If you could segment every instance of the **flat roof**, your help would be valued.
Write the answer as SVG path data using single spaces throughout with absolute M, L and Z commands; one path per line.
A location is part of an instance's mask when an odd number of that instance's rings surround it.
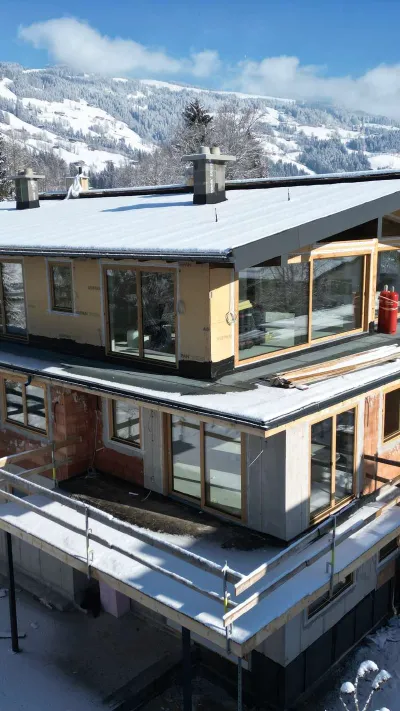
M 0 347 L 0 370 L 33 375 L 71 387 L 78 387 L 116 398 L 129 398 L 146 405 L 159 407 L 167 411 L 175 410 L 231 422 L 236 425 L 265 432 L 344 400 L 400 378 L 400 359 L 310 384 L 306 390 L 280 388 L 272 386 L 263 379 L 282 369 L 282 363 L 269 364 L 270 371 L 265 372 L 263 368 L 237 372 L 216 382 L 196 380 L 172 374 L 163 375 L 135 370 L 133 362 L 127 367 L 106 362 L 80 358 L 51 351 L 33 348 L 28 345 L 1 342 Z M 393 344 L 393 339 L 383 343 L 380 337 L 366 336 L 353 343 L 355 354 L 381 345 Z M 291 368 L 311 364 L 306 355 L 316 358 L 314 353 L 304 354 L 306 360 L 291 361 Z M 319 361 L 328 360 L 331 353 L 329 348 L 319 352 Z M 333 347 L 339 357 L 337 342 Z
M 400 209 L 400 179 L 378 180 L 351 182 L 229 191 L 227 201 L 216 205 L 194 205 L 191 194 L 153 194 L 42 202 L 40 209 L 18 211 L 7 202 L 0 203 L 0 253 L 25 255 L 36 254 L 74 256 L 185 260 L 189 259 L 233 263 L 239 270 L 284 253 L 291 252 L 355 226 Z

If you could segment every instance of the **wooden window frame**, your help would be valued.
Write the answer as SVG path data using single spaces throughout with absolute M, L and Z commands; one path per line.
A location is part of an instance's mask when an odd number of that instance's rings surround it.
M 386 395 L 391 392 L 393 392 L 400 389 L 400 384 L 396 384 L 398 385 L 388 387 L 383 390 L 382 418 L 382 444 L 386 445 L 387 444 L 394 441 L 400 437 L 400 427 L 396 432 L 392 434 L 385 438 L 384 432 L 385 428 L 386 402 Z
M 358 425 L 359 409 L 357 404 L 346 407 L 342 407 L 338 410 L 332 413 L 327 412 L 326 416 L 310 421 L 309 430 L 309 482 L 308 501 L 311 502 L 312 477 L 311 436 L 313 425 L 328 419 L 332 419 L 331 452 L 332 461 L 331 464 L 331 497 L 329 506 L 313 514 L 309 510 L 309 517 L 310 525 L 314 525 L 320 522 L 333 513 L 349 503 L 355 496 L 357 465 L 356 467 L 358 447 Z M 335 500 L 336 444 L 337 422 L 337 416 L 351 410 L 354 410 L 354 445 L 353 460 L 352 493 L 335 504 Z
M 378 262 L 380 254 L 384 252 L 400 252 L 400 247 L 393 247 L 388 245 L 384 245 L 380 244 L 377 249 L 376 260 L 374 280 L 374 285 L 375 289 L 374 293 L 376 293 L 376 289 L 378 273 Z M 374 318 L 372 319 L 377 325 L 378 317 L 374 308 Z M 397 320 L 400 321 L 400 310 L 398 313 Z
M 163 434 L 164 440 L 164 464 L 166 475 L 167 490 L 169 495 L 180 500 L 199 506 L 208 513 L 234 521 L 244 523 L 247 521 L 247 489 L 246 466 L 246 434 L 235 428 L 230 428 L 240 432 L 240 445 L 241 449 L 240 456 L 241 490 L 241 511 L 237 516 L 206 504 L 205 456 L 205 425 L 210 423 L 199 419 L 200 449 L 200 475 L 201 495 L 200 499 L 176 492 L 173 488 L 173 464 L 172 441 L 172 415 L 165 413 L 164 418 Z M 229 424 L 220 422 L 219 425 L 229 427 Z M 194 417 L 190 414 L 186 413 L 187 416 Z
M 47 436 L 48 432 L 49 414 L 48 409 L 47 386 L 40 381 L 33 379 L 29 385 L 33 385 L 42 389 L 43 393 L 45 412 L 46 429 L 39 429 L 28 424 L 28 418 L 26 392 L 26 378 L 22 379 L 11 374 L 10 376 L 3 376 L 1 383 L 1 399 L 3 414 L 3 418 L 4 422 L 23 431 L 27 431 L 42 435 Z M 24 424 L 21 424 L 12 419 L 8 419 L 7 412 L 7 407 L 6 384 L 7 381 L 21 384 L 22 388 L 22 400 L 23 406 Z
M 47 264 L 48 270 L 49 287 L 50 297 L 50 310 L 58 313 L 75 314 L 74 282 L 73 263 L 69 260 L 61 261 L 63 260 L 48 260 Z M 71 297 L 72 305 L 71 309 L 62 308 L 55 306 L 55 289 L 53 267 L 64 267 L 69 266 L 71 274 Z
M 139 443 L 137 444 L 128 439 L 120 438 L 115 435 L 116 428 L 115 427 L 115 403 L 121 402 L 117 399 L 109 399 L 107 404 L 108 404 L 109 435 L 110 440 L 119 444 L 125 445 L 130 448 L 139 452 L 142 448 L 142 409 L 136 402 L 132 402 L 138 410 L 139 416 Z
M 123 358 L 130 361 L 143 362 L 157 364 L 174 369 L 178 369 L 179 365 L 178 360 L 178 328 L 179 330 L 177 303 L 178 303 L 177 280 L 177 270 L 172 268 L 151 266 L 147 267 L 135 265 L 124 265 L 102 264 L 102 285 L 104 297 L 104 318 L 106 337 L 106 354 L 111 357 Z M 154 272 L 158 273 L 165 272 L 173 276 L 174 284 L 174 307 L 175 329 L 175 362 L 145 356 L 144 352 L 143 337 L 143 321 L 141 291 L 141 272 Z M 128 354 L 121 352 L 116 352 L 111 349 L 109 307 L 107 277 L 107 270 L 128 270 L 135 273 L 136 279 L 136 291 L 138 315 L 139 339 L 139 355 Z
M 400 542 L 400 536 L 397 536 L 392 539 L 384 546 L 379 550 L 378 559 L 378 564 L 385 563 L 389 560 L 397 556 L 399 552 Z
M 5 258 L 1 257 L 0 260 L 0 336 L 3 339 L 17 340 L 26 342 L 28 339 L 28 318 L 27 309 L 26 288 L 24 266 L 24 261 L 21 259 Z M 4 297 L 2 274 L 1 265 L 3 263 L 21 264 L 23 279 L 24 303 L 26 327 L 26 335 L 14 335 L 6 332 L 6 317 Z
M 369 321 L 368 316 L 371 300 L 370 276 L 374 254 L 372 248 L 363 248 L 359 250 L 348 251 L 338 248 L 331 251 L 311 252 L 289 258 L 288 265 L 299 263 L 310 263 L 310 272 L 308 288 L 308 322 L 307 343 L 248 358 L 240 359 L 239 342 L 239 318 L 236 318 L 235 329 L 235 344 L 234 351 L 235 367 L 262 361 L 267 359 L 276 358 L 287 354 L 304 350 L 317 345 L 349 336 L 360 334 L 367 331 Z M 312 339 L 312 303 L 314 272 L 314 261 L 352 256 L 357 257 L 363 257 L 362 292 L 361 327 L 330 336 Z M 239 314 L 239 272 L 235 272 L 235 313 Z

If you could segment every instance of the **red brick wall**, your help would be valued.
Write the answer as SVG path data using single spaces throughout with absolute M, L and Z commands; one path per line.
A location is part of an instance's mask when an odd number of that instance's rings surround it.
M 132 456 L 104 446 L 103 438 L 102 405 L 101 397 L 58 387 L 51 387 L 51 411 L 49 415 L 53 420 L 53 440 L 60 441 L 79 435 L 83 441 L 56 451 L 56 459 L 73 458 L 72 462 L 57 469 L 57 479 L 61 481 L 84 472 L 92 465 L 100 471 L 143 485 L 143 460 L 132 451 Z M 0 457 L 32 449 L 36 449 L 45 444 L 29 436 L 29 432 L 22 430 L 18 433 L 3 426 L 0 430 Z M 20 465 L 24 468 L 31 468 L 51 462 L 50 454 L 40 454 L 21 460 Z M 52 470 L 42 475 L 52 477 Z M 97 422 L 97 436 L 95 449 L 96 420 Z
M 383 443 L 383 419 L 384 397 L 383 392 L 379 392 L 367 396 L 365 400 L 364 429 L 364 453 L 373 456 L 377 455 L 389 459 L 396 461 L 400 461 L 400 439 L 394 440 L 393 443 Z M 363 494 L 370 493 L 378 489 L 387 482 L 400 474 L 399 468 L 384 464 L 364 461 L 364 481 Z

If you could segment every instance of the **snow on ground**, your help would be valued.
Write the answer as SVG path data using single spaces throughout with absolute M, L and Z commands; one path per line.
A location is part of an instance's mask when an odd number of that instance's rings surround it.
M 382 687 L 374 696 L 369 711 L 384 707 L 392 711 L 398 711 L 400 704 L 400 617 L 393 617 L 388 624 L 369 637 L 350 654 L 339 667 L 332 671 L 329 676 L 323 684 L 324 692 L 321 687 L 303 704 L 298 707 L 298 711 L 343 711 L 343 706 L 339 699 L 339 690 L 342 683 L 346 681 L 354 682 L 359 665 L 366 660 L 372 660 L 377 664 L 380 670 L 385 668 L 393 678 Z M 366 681 L 362 679 L 359 683 L 360 696 L 364 704 L 367 695 L 371 690 L 371 677 Z M 349 709 L 353 709 L 353 705 L 349 704 Z M 362 703 L 360 709 L 364 708 Z
M 400 170 L 400 153 L 391 154 L 389 153 L 374 154 L 370 153 L 366 153 L 366 154 L 371 165 L 372 169 L 387 169 Z
M 13 83 L 11 79 L 6 78 L 4 78 L 0 80 L 0 96 L 7 99 L 11 100 L 16 101 L 17 98 L 15 94 L 9 89 L 9 85 Z
M 43 123 L 49 123 L 58 120 L 66 127 L 76 132 L 80 130 L 85 135 L 103 135 L 118 141 L 122 140 L 130 147 L 134 149 L 149 150 L 147 146 L 136 132 L 129 128 L 126 123 L 118 120 L 100 108 L 91 106 L 84 100 L 76 101 L 65 99 L 61 102 L 53 102 L 32 98 L 26 98 L 21 100 L 25 108 L 34 107 Z M 92 129 L 95 125 L 97 130 Z
M 20 640 L 21 654 L 12 654 L 10 647 L 10 639 L 0 639 L 0 711 L 42 711 L 46 709 L 57 711 L 103 711 L 110 706 L 104 704 L 104 699 L 144 672 L 147 668 L 166 655 L 179 653 L 179 640 L 131 614 L 117 619 L 103 612 L 95 619 L 75 610 L 64 612 L 49 609 L 32 598 L 19 590 L 17 594 L 17 610 L 19 633 L 26 633 L 26 638 Z M 9 632 L 8 596 L 0 597 L 0 636 Z M 5 583 L 1 580 L 0 587 Z

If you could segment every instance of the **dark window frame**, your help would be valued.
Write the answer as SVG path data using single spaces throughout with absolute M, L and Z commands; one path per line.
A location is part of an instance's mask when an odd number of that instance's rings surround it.
M 23 260 L 10 258 L 0 258 L 0 336 L 3 338 L 27 341 L 28 339 L 27 312 L 26 299 L 25 282 L 24 265 Z M 23 289 L 24 310 L 25 322 L 25 333 L 11 333 L 7 331 L 7 316 L 5 302 L 5 298 L 3 281 L 2 266 L 4 264 L 17 264 L 21 266 Z
M 26 390 L 28 386 L 23 381 L 4 377 L 2 380 L 2 394 L 3 418 L 6 423 L 19 428 L 44 435 L 48 435 L 48 414 L 47 393 L 47 389 L 46 385 L 34 381 L 30 384 L 43 390 L 43 398 L 45 417 L 45 429 L 44 429 L 28 424 L 28 418 L 27 395 Z M 20 423 L 15 420 L 8 417 L 8 413 L 7 390 L 6 392 L 7 383 L 13 383 L 21 386 L 23 417 L 24 422 Z
M 50 301 L 51 311 L 54 311 L 58 313 L 64 313 L 71 314 L 75 313 L 74 286 L 73 265 L 71 261 L 52 261 L 48 261 L 49 286 L 50 290 Z M 55 293 L 56 287 L 55 288 L 54 271 L 53 271 L 55 267 L 69 268 L 71 275 L 71 308 L 64 308 L 56 305 Z
M 399 551 L 400 537 L 398 536 L 390 541 L 384 546 L 380 549 L 379 554 L 379 563 L 383 562 L 395 554 Z

